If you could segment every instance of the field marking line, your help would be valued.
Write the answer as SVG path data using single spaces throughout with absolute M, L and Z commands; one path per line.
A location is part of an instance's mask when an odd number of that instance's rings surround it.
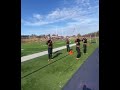
M 44 55 L 48 54 L 48 51 L 44 51 L 42 52 L 36 53 L 29 55 L 21 57 L 21 62 L 22 62 L 36 58 Z M 63 47 L 55 48 L 54 47 L 53 52 L 55 52 L 59 50 L 65 49 L 67 47 L 65 46 L 61 46 Z M 77 45 L 75 44 L 70 44 L 70 47 Z

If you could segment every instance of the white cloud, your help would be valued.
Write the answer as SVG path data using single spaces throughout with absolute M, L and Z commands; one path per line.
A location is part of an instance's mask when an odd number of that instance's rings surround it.
M 58 10 L 53 11 L 46 16 L 46 19 L 51 20 L 57 19 L 61 17 L 60 13 L 60 9 L 56 9 Z
M 80 4 L 84 2 L 84 0 L 75 0 L 76 4 Z
M 98 27 L 99 24 L 97 23 L 99 23 L 96 19 L 92 18 L 94 19 L 89 19 L 81 20 L 81 23 L 80 21 L 74 22 L 70 22 L 64 27 L 57 27 L 57 31 L 61 36 L 62 34 L 61 30 L 62 32 L 63 30 L 63 34 L 66 35 L 75 35 L 79 33 L 83 34 L 81 35 L 85 34 L 85 33 L 87 29 L 89 33 L 90 32 L 98 30 L 99 26 Z M 54 27 L 49 30 L 52 31 L 51 34 L 55 33 L 54 34 L 56 33 L 56 27 Z
M 75 0 L 75 3 L 78 4 L 82 5 L 83 6 L 90 6 L 90 0 Z
M 38 14 L 33 14 L 33 18 L 35 18 L 40 20 L 44 17 L 42 15 Z
M 99 8 L 98 10 L 98 5 L 96 6 L 91 6 L 90 1 L 88 0 L 75 0 L 75 1 L 77 5 L 73 7 L 67 7 L 67 8 L 65 7 L 61 9 L 58 8 L 54 10 L 43 16 L 44 15 L 38 14 L 33 14 L 32 18 L 27 20 L 22 19 L 21 21 L 24 25 L 33 26 L 37 26 L 48 25 L 52 23 L 63 21 L 69 20 L 70 21 L 66 23 L 66 27 L 62 27 L 62 30 L 66 33 L 68 33 L 68 31 L 70 31 L 69 33 L 74 32 L 73 31 L 75 27 L 78 30 L 84 31 L 85 29 L 85 28 L 89 30 L 97 29 L 98 27 L 98 16 L 94 17 L 90 17 L 94 14 L 96 13 L 100 13 L 98 12 Z M 53 27 L 48 30 L 49 31 L 53 31 L 50 33 L 55 33 L 57 28 Z M 86 9 L 82 8 L 82 6 L 88 7 Z M 68 2 L 65 0 L 66 4 Z M 58 32 L 60 33 L 61 31 L 59 30 Z
M 39 14 L 33 14 L 33 16 L 31 20 L 27 20 L 25 21 L 24 19 L 25 23 L 24 21 L 25 25 L 34 25 L 32 26 L 36 25 L 35 26 L 39 25 L 43 25 L 51 23 L 53 23 L 61 21 L 68 19 L 75 20 L 79 20 L 75 18 L 79 18 L 77 17 L 81 18 L 85 17 L 85 14 L 89 13 L 86 11 L 82 11 L 82 9 L 80 9 L 80 8 L 76 6 L 77 7 L 69 8 L 64 8 L 60 10 L 59 8 L 53 11 L 47 15 L 46 14 L 43 18 L 43 16 Z
M 55 22 L 53 21 L 58 22 L 60 22 L 58 21 L 69 19 L 73 16 L 74 12 L 68 8 L 62 8 L 64 9 L 59 10 L 61 9 L 57 9 L 51 13 L 46 16 L 46 19 L 49 21 L 53 20 L 51 21 Z M 73 13 L 72 14 L 72 12 L 73 12 Z M 75 16 L 75 15 L 74 14 L 74 16 Z

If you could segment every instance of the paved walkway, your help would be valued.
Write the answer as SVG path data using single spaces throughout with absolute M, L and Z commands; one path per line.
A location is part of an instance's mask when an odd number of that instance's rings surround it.
M 68 82 L 63 88 L 63 90 L 95 90 L 99 90 L 99 48 L 97 48 L 94 52 L 85 62 L 78 70 Z M 84 86 L 84 89 L 83 88 Z
M 21 57 L 21 62 L 22 62 L 36 58 L 44 55 L 48 54 L 48 51 L 45 51 L 41 52 L 29 55 Z M 55 52 L 59 50 L 65 49 L 66 47 L 67 46 L 63 46 L 58 48 L 53 49 L 53 52 Z M 70 44 L 70 47 L 77 45 L 75 44 Z

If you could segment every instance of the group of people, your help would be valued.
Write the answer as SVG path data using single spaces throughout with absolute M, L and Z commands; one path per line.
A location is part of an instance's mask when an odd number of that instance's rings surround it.
M 79 36 L 75 41 L 76 45 L 77 56 L 76 59 L 78 60 L 81 56 L 80 43 L 82 40 L 83 44 L 83 54 L 86 54 L 87 48 L 87 39 L 85 37 L 81 40 L 80 38 L 79 40 Z
M 86 54 L 87 52 L 87 40 L 84 36 L 81 40 L 78 36 L 75 41 L 76 45 L 77 56 L 76 57 L 77 60 L 80 59 L 81 55 L 80 42 L 83 42 L 83 54 Z M 52 60 L 53 59 L 52 56 L 53 43 L 51 39 L 51 38 L 50 36 L 46 44 L 48 45 L 48 61 Z M 71 51 L 70 50 L 70 48 L 69 44 L 70 46 L 70 41 L 68 37 L 66 38 L 66 42 L 67 52 Z

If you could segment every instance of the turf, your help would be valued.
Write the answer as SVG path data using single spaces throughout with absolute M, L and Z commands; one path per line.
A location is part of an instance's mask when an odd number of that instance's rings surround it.
M 90 43 L 88 47 L 88 54 L 84 55 L 82 54 L 80 60 L 76 60 L 76 52 L 75 47 L 72 47 L 74 54 L 72 55 L 68 55 L 68 53 L 66 53 L 66 49 L 59 51 L 55 53 L 54 53 L 53 57 L 55 57 L 53 61 L 50 63 L 48 63 L 47 59 L 48 61 L 47 55 L 41 56 L 43 57 L 36 58 L 32 60 L 26 61 L 22 63 L 21 64 L 21 77 L 23 77 L 25 78 L 21 78 L 21 86 L 22 90 L 61 90 L 61 89 L 72 76 L 76 71 L 84 62 L 92 53 L 95 49 L 96 48 L 98 47 L 99 43 Z M 81 52 L 82 52 L 82 48 L 81 48 Z M 48 65 L 45 67 L 43 66 Z M 82 45 L 80 46 L 82 47 Z M 24 77 L 25 75 L 26 77 Z M 42 68 L 43 67 L 45 68 Z M 29 76 L 26 76 L 27 75 Z
M 21 45 L 21 49 L 24 49 L 22 50 L 21 51 L 21 56 L 23 56 L 35 53 L 47 50 L 47 47 L 46 42 L 34 42 L 32 43 L 22 43 Z M 59 41 L 55 41 L 53 44 L 53 47 L 56 48 L 61 46 L 65 46 L 66 45 L 65 40 L 57 40 Z M 71 44 L 74 43 L 73 39 L 72 41 L 71 39 Z

